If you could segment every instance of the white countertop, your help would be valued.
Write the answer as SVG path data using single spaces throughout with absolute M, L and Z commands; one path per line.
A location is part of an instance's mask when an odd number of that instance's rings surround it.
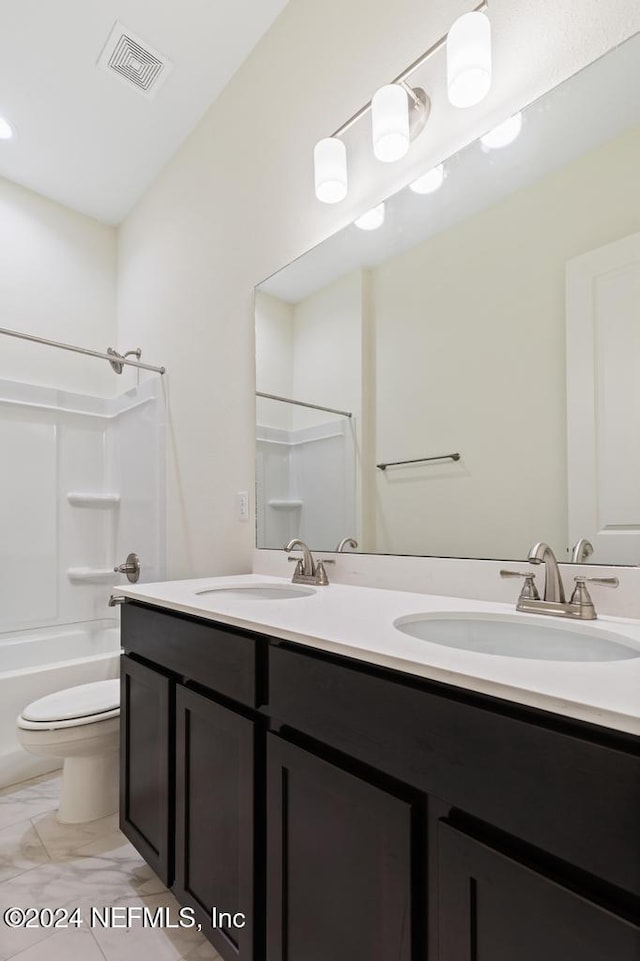
M 411 614 L 466 613 L 532 620 L 556 629 L 563 624 L 584 633 L 600 630 L 618 635 L 621 642 L 640 652 L 640 620 L 607 616 L 591 622 L 572 622 L 549 616 L 518 614 L 513 605 L 475 600 L 335 584 L 317 588 L 313 595 L 286 599 L 253 599 L 196 593 L 203 590 L 247 584 L 289 584 L 288 579 L 255 574 L 118 587 L 118 593 L 135 600 L 288 640 L 302 645 L 519 703 L 640 736 L 640 657 L 606 662 L 548 661 L 471 652 L 429 642 L 406 635 L 393 627 L 394 620 Z

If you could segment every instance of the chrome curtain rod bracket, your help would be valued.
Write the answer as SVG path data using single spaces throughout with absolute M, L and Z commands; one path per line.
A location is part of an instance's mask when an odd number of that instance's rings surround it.
M 345 411 L 324 406 L 295 400 L 280 396 L 256 391 L 256 397 L 277 401 L 307 408 L 335 414 L 349 418 L 352 418 L 352 412 Z
M 445 34 L 417 58 L 396 77 L 390 82 L 393 84 L 404 84 L 408 78 L 442 48 L 446 44 L 447 34 Z M 345 133 L 367 113 L 371 108 L 371 101 L 369 101 L 355 113 L 329 136 L 333 138 L 340 137 Z M 487 0 L 482 0 L 482 2 L 475 6 L 470 12 L 481 12 L 488 9 L 489 4 Z
M 408 460 L 404 460 L 396 462 L 390 462 L 378 464 L 375 466 L 384 472 L 388 467 L 405 465 L 410 464 L 423 463 L 435 461 L 446 460 L 459 461 L 462 455 L 458 452 L 449 454 Z
M 112 367 L 117 373 L 121 373 L 123 365 L 130 366 L 155 372 L 161 374 L 166 372 L 167 368 L 144 363 L 139 360 L 128 359 L 132 353 L 139 358 L 142 350 L 138 348 L 121 355 L 112 348 L 108 348 L 107 352 L 100 352 L 60 342 L 53 341 L 48 339 L 5 328 L 0 328 L 0 334 L 40 344 L 105 360 L 109 362 Z

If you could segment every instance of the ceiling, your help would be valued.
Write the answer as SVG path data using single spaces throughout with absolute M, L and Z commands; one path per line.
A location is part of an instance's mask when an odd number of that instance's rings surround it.
M 0 114 L 12 124 L 17 135 L 10 141 L 0 141 L 0 175 L 111 225 L 121 221 L 200 119 L 286 4 L 286 0 L 88 0 L 0 0 Z M 153 100 L 96 65 L 115 20 L 174 64 Z

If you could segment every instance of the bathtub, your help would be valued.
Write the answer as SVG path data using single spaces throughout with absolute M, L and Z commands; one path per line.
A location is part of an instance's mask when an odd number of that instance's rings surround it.
M 0 788 L 52 770 L 62 765 L 55 759 L 39 758 L 29 754 L 20 747 L 15 734 L 16 719 L 26 705 L 37 698 L 71 686 L 118 677 L 120 652 L 119 628 L 110 621 L 71 625 L 0 636 Z

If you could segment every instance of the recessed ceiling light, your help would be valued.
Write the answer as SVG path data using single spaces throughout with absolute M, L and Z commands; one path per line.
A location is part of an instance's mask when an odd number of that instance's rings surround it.
M 8 121 L 4 118 L 0 116 L 0 140 L 7 140 L 11 139 L 14 135 L 14 131 L 12 127 Z
M 429 194 L 436 191 L 442 186 L 444 179 L 444 164 L 439 164 L 420 177 L 409 185 L 411 190 L 418 194 Z
M 514 115 L 481 137 L 481 144 L 486 150 L 499 149 L 508 146 L 516 140 L 522 129 L 522 113 L 519 112 Z
M 356 226 L 363 230 L 374 230 L 378 228 L 384 223 L 385 213 L 384 203 L 381 204 L 370 210 L 354 221 Z

